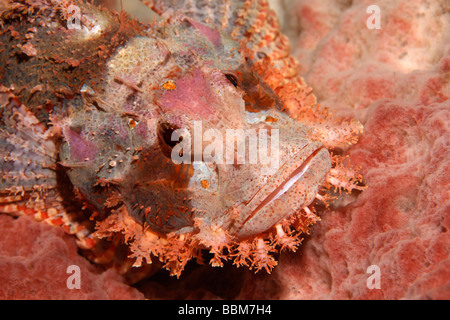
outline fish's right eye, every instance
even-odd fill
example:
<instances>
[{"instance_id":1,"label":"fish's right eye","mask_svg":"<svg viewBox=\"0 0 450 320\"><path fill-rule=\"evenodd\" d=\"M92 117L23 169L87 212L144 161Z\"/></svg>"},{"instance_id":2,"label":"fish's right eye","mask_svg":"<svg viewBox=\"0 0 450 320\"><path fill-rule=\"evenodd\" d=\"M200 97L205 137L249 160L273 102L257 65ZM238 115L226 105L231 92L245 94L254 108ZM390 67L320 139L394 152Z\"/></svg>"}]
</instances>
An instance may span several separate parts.
<instances>
[{"instance_id":1,"label":"fish's right eye","mask_svg":"<svg viewBox=\"0 0 450 320\"><path fill-rule=\"evenodd\" d=\"M162 123L160 127L160 132L162 139L166 145L173 148L176 144L182 140L182 137L178 137L178 141L176 140L171 139L173 138L177 138L175 137L177 136L173 137L173 133L179 128L172 127L170 124L166 123Z\"/></svg>"},{"instance_id":2,"label":"fish's right eye","mask_svg":"<svg viewBox=\"0 0 450 320\"><path fill-rule=\"evenodd\" d=\"M166 156L169 157L171 156L171 152L174 147L184 139L176 132L179 128L166 122L164 122L159 124L158 131L158 138L161 149Z\"/></svg>"}]
</instances>

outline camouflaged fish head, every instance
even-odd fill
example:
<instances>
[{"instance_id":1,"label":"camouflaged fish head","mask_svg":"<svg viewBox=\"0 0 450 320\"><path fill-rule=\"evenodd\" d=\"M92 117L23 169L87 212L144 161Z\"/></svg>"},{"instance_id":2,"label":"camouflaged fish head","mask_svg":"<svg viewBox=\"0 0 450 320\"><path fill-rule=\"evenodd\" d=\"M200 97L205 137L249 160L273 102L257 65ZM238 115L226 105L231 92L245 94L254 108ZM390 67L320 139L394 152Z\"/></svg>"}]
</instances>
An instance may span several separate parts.
<instances>
[{"instance_id":1,"label":"camouflaged fish head","mask_svg":"<svg viewBox=\"0 0 450 320\"><path fill-rule=\"evenodd\" d=\"M270 253L277 248L295 250L300 242L300 234L308 231L310 225L318 220L310 207L316 198L327 202L326 187L358 189L359 176L342 166L342 159L330 155L329 149L354 142L361 129L357 122L332 119L329 113L316 105L314 97L301 78L291 75L297 64L286 52L286 38L280 34L272 13L264 1L259 1L256 9L244 2L212 7L214 14L207 19L186 2L156 2L149 5L167 20L128 38L110 54L104 63L104 75L101 90L94 88L88 80L80 85L79 94L82 98L52 118L53 132L58 132L59 163L64 169L74 188L97 213L90 219L96 221L95 232L88 234L93 239L116 239L120 234L136 267L150 262L156 256L173 275L179 275L190 258L201 260L201 250L207 249L214 255L210 262L214 266L220 266L227 260L259 270L264 267L269 273L276 262ZM241 15L243 10L249 13L248 19L259 26L251 28ZM240 13L226 15L225 9ZM254 9L261 13L255 18Z\"/></svg>"}]
</instances>

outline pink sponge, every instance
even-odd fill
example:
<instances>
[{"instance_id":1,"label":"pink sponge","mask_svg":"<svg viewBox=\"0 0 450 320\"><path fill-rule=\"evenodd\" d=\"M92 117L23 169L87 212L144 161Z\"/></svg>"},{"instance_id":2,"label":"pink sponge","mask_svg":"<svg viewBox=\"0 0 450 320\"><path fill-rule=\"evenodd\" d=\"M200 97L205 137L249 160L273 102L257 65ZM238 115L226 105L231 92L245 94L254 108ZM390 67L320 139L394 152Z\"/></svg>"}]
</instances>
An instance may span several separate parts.
<instances>
[{"instance_id":1,"label":"pink sponge","mask_svg":"<svg viewBox=\"0 0 450 320\"><path fill-rule=\"evenodd\" d=\"M2 238L0 245L0 284L0 299L142 299L143 295L135 289L124 284L123 280L112 270L105 271L92 265L84 258L80 256L74 238L65 234L62 228L56 228L43 223L36 223L32 218L25 216L16 219L5 215L0 215L0 231ZM66 282L73 272L67 273L67 268L72 265L80 267L80 278L81 284L80 289L69 289Z\"/></svg>"}]
</instances>

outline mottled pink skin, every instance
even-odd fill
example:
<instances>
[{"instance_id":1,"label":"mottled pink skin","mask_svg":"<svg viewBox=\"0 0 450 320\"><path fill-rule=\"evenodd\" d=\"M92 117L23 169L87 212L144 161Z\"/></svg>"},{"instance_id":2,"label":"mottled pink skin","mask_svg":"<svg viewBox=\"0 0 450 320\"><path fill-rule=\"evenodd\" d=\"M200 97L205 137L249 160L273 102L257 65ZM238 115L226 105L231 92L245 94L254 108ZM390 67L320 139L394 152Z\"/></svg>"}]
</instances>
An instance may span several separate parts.
<instances>
[{"instance_id":1,"label":"mottled pink skin","mask_svg":"<svg viewBox=\"0 0 450 320\"><path fill-rule=\"evenodd\" d=\"M173 109L179 111L196 114L200 118L209 118L213 113L212 106L217 103L215 100L214 96L210 91L210 86L205 79L200 69L194 69L192 75L188 75L177 80L175 90L167 90L159 101L159 104L169 110Z\"/></svg>"},{"instance_id":2,"label":"mottled pink skin","mask_svg":"<svg viewBox=\"0 0 450 320\"><path fill-rule=\"evenodd\" d=\"M74 131L69 128L64 128L64 132L66 137L67 137L67 141L73 151L74 157L75 160L81 162L87 159L92 160L97 152L97 147L90 142L84 139L81 135Z\"/></svg>"},{"instance_id":3,"label":"mottled pink skin","mask_svg":"<svg viewBox=\"0 0 450 320\"><path fill-rule=\"evenodd\" d=\"M135 289L124 284L122 278L113 270L103 271L101 267L96 267L78 254L78 249L74 238L65 234L62 228L56 228L43 223L36 223L32 218L25 216L16 219L5 215L0 215L0 230L2 237L0 244L0 292L0 299L142 299L143 295ZM81 288L71 290L67 288L66 281L71 274L67 274L67 268L71 265L76 265L80 267L81 279Z\"/></svg>"},{"instance_id":4,"label":"mottled pink skin","mask_svg":"<svg viewBox=\"0 0 450 320\"><path fill-rule=\"evenodd\" d=\"M221 34L215 29L213 29L207 26L192 19L188 18L185 20L187 20L198 30L206 37L207 37L210 42L217 48L221 46L222 46Z\"/></svg>"}]
</instances>

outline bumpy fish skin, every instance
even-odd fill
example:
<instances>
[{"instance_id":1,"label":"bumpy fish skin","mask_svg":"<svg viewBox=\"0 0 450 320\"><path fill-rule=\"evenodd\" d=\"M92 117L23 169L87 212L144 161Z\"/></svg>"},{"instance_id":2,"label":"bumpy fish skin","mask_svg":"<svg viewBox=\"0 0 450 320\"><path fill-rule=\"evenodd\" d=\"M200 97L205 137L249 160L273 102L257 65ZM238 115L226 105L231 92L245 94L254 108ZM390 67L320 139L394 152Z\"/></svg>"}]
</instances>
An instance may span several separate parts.
<instances>
[{"instance_id":1,"label":"bumpy fish skin","mask_svg":"<svg viewBox=\"0 0 450 320\"><path fill-rule=\"evenodd\" d=\"M202 261L201 250L208 250L214 255L209 264L221 267L226 260L258 270L263 268L269 272L277 263L270 254L278 248L296 250L303 234L319 219L313 212L312 205L316 198L328 203L329 189L361 190L361 177L342 164L344 158L331 155L329 150L355 143L363 128L354 120L333 119L326 109L318 106L310 90L294 70L298 64L289 54L289 47L265 1L216 1L203 8L200 1L143 1L164 18L163 22L145 26L127 17L77 1L64 2L65 6L43 1L14 1L8 10L2 13L2 43L12 39L14 44L1 52L0 59L7 68L3 70L1 136L7 141L1 145L2 169L0 212L16 214L32 214L48 222L59 221L78 236L80 244L95 262L120 265L124 273L130 265L147 267L159 259L172 275L179 276L190 258ZM191 154L194 162L178 163L172 159L182 145L167 139L176 131L186 142L200 127L203 133L209 130L224 138L229 130L246 130L260 135L272 132L279 134L278 165L274 171L273 163L250 164L247 155L243 162L230 164L203 159L211 143L205 142ZM86 17L82 29L67 30L68 5L76 5ZM69 205L54 207L68 199L69 179L78 200ZM18 155L25 153L35 160L30 165L19 161ZM32 181L20 178L29 171L38 174ZM128 253L119 257L115 246L127 247ZM62 49L50 50L56 41L63 41ZM39 142L48 145L44 153L39 148ZM30 137L34 144L28 145L23 137ZM48 170L49 162L54 164L54 171ZM12 118L16 112L25 116Z\"/></svg>"}]
</instances>

